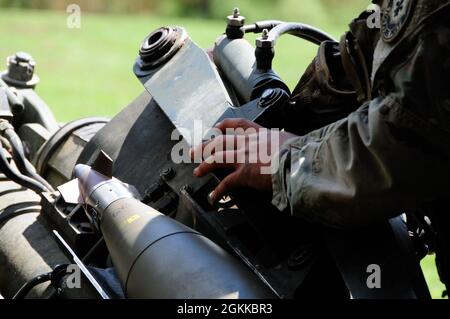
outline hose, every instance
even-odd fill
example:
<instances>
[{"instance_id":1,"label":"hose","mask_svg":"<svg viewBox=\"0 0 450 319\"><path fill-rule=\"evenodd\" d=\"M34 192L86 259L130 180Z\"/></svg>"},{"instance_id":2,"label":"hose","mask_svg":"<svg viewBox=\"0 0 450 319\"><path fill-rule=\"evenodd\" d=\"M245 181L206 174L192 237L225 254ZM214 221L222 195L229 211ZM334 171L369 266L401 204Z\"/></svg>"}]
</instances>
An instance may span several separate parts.
<instances>
[{"instance_id":1,"label":"hose","mask_svg":"<svg viewBox=\"0 0 450 319\"><path fill-rule=\"evenodd\" d=\"M256 48L255 52L257 69L262 70L272 70L272 62L275 55L275 46L278 39L285 34L290 34L306 40L315 44L318 45L325 41L335 41L332 36L318 29L308 25L300 23L288 23L284 22L278 23L278 21L269 21L265 22L265 26L274 26L271 30L267 29L263 29L262 36L256 40ZM248 30L252 30L260 29L256 23L254 28L248 26Z\"/></svg>"},{"instance_id":2,"label":"hose","mask_svg":"<svg viewBox=\"0 0 450 319\"><path fill-rule=\"evenodd\" d=\"M333 37L322 31L306 24L298 23L280 23L271 29L268 34L268 39L272 40L274 43L284 34L290 34L296 36L314 43L320 45L324 41L336 41Z\"/></svg>"},{"instance_id":3,"label":"hose","mask_svg":"<svg viewBox=\"0 0 450 319\"><path fill-rule=\"evenodd\" d=\"M0 145L8 151L12 150L11 149L11 145L7 139L0 135Z\"/></svg>"},{"instance_id":4,"label":"hose","mask_svg":"<svg viewBox=\"0 0 450 319\"><path fill-rule=\"evenodd\" d=\"M37 181L29 177L22 174L15 169L9 162L7 158L7 152L4 148L0 148L0 172L4 174L6 177L20 185L24 187L32 190L38 194L48 191L46 187Z\"/></svg>"},{"instance_id":5,"label":"hose","mask_svg":"<svg viewBox=\"0 0 450 319\"><path fill-rule=\"evenodd\" d=\"M30 213L39 213L41 210L40 202L25 202L13 205L12 205L5 209L1 211L0 212L0 226L9 220L18 216ZM13 208L16 206L23 206L25 205L29 205L27 206L16 209ZM33 205L35 206L30 206Z\"/></svg>"},{"instance_id":6,"label":"hose","mask_svg":"<svg viewBox=\"0 0 450 319\"><path fill-rule=\"evenodd\" d=\"M33 288L40 284L50 281L53 288L55 288L55 292L51 293L49 297L50 298L56 297L54 296L58 294L58 289L60 286L60 282L63 277L67 274L67 270L68 264L62 264L58 265L50 272L39 275L33 278L24 284L11 299L24 299Z\"/></svg>"},{"instance_id":7,"label":"hose","mask_svg":"<svg viewBox=\"0 0 450 319\"><path fill-rule=\"evenodd\" d=\"M246 25L242 27L242 31L245 33L260 33L265 29L269 30L269 31L278 25L284 23L283 21L275 20L265 20L263 21L259 21L249 25Z\"/></svg>"},{"instance_id":8,"label":"hose","mask_svg":"<svg viewBox=\"0 0 450 319\"><path fill-rule=\"evenodd\" d=\"M312 42L316 44L319 44L324 41L336 41L333 37L326 33L318 29L306 24L301 23L289 22L285 22L277 20L265 20L241 27L244 33L261 33L265 29L269 30L269 39L275 41L282 35L287 33L304 39Z\"/></svg>"},{"instance_id":9,"label":"hose","mask_svg":"<svg viewBox=\"0 0 450 319\"><path fill-rule=\"evenodd\" d=\"M25 155L24 148L21 140L17 134L12 127L5 130L3 134L5 138L9 141L10 145L11 145L13 158L20 172L25 175L37 181L41 184L45 186L50 192L54 190L50 184L43 178L37 173L34 167L28 160Z\"/></svg>"},{"instance_id":10,"label":"hose","mask_svg":"<svg viewBox=\"0 0 450 319\"><path fill-rule=\"evenodd\" d=\"M35 277L30 280L23 285L12 298L13 299L21 299L25 298L28 293L35 287L40 284L50 281L51 279L52 272L42 274Z\"/></svg>"}]
</instances>

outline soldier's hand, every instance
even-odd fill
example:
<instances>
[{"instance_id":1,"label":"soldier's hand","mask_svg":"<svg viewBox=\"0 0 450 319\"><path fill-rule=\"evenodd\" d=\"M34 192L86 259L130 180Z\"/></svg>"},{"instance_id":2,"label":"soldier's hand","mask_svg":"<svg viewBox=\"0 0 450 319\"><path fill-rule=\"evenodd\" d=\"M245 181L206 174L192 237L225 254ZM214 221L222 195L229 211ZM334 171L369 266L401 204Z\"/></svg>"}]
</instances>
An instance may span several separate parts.
<instances>
[{"instance_id":1,"label":"soldier's hand","mask_svg":"<svg viewBox=\"0 0 450 319\"><path fill-rule=\"evenodd\" d=\"M200 177L220 168L230 169L231 173L221 181L212 194L211 199L215 202L219 200L230 191L236 189L245 187L252 188L265 193L272 193L271 169L270 171L272 157L274 154L285 141L296 136L286 132L271 131L245 119L227 119L215 126L223 134L191 150L190 155L193 158L201 154L203 162L193 171L195 176Z\"/></svg>"}]
</instances>

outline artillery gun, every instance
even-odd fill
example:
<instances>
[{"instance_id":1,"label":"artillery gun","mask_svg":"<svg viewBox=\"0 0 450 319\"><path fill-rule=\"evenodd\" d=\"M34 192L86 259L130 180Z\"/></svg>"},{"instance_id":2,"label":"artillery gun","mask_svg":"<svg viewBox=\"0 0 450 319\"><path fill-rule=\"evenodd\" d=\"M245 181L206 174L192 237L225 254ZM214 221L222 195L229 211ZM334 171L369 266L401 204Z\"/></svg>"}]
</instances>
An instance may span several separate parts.
<instances>
[{"instance_id":1,"label":"artillery gun","mask_svg":"<svg viewBox=\"0 0 450 319\"><path fill-rule=\"evenodd\" d=\"M324 32L304 24L271 20L248 24L236 9L227 19L226 32L216 40L213 49L206 51L197 46L183 27L162 27L152 32L142 43L133 70L145 89L137 98L111 119L96 117L75 120L60 126L47 105L33 90L40 80L34 73L35 62L29 54L19 53L8 59L8 68L0 77L0 130L2 146L0 152L0 293L6 298L320 298L430 298L419 266L417 254L405 223L400 217L362 230L342 231L312 225L277 210L257 193L249 190L231 194L216 205L209 200L209 195L225 173L219 172L197 179L191 173L197 164L186 161L173 162L171 155L177 145L192 146L196 119L207 129L225 118L247 118L269 128L283 128L283 115L290 102L290 89L271 67L277 39L286 33L317 44L334 39ZM370 265L377 265L382 271L382 287L372 287L368 283ZM249 33L259 33L255 48L244 37ZM81 277L79 282L73 278L78 272Z\"/></svg>"}]
</instances>

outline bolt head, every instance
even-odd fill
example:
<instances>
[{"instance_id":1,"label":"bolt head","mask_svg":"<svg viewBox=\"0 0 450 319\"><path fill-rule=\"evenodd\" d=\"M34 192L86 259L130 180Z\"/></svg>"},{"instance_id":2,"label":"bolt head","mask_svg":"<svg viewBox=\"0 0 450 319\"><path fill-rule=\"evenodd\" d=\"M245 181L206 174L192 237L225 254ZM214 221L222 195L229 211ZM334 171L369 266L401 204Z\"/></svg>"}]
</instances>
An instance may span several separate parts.
<instances>
[{"instance_id":1,"label":"bolt head","mask_svg":"<svg viewBox=\"0 0 450 319\"><path fill-rule=\"evenodd\" d=\"M231 15L227 17L227 20L228 26L239 27L240 27L244 26L245 22L245 17L243 16L234 17L234 15Z\"/></svg>"},{"instance_id":2,"label":"bolt head","mask_svg":"<svg viewBox=\"0 0 450 319\"><path fill-rule=\"evenodd\" d=\"M259 48L273 48L274 46L274 41L270 39L265 39L262 37L260 37L256 39L256 46Z\"/></svg>"},{"instance_id":3,"label":"bolt head","mask_svg":"<svg viewBox=\"0 0 450 319\"><path fill-rule=\"evenodd\" d=\"M15 60L19 63L23 62L27 63L31 61L33 61L33 59L31 55L25 52L17 52L15 55Z\"/></svg>"}]
</instances>

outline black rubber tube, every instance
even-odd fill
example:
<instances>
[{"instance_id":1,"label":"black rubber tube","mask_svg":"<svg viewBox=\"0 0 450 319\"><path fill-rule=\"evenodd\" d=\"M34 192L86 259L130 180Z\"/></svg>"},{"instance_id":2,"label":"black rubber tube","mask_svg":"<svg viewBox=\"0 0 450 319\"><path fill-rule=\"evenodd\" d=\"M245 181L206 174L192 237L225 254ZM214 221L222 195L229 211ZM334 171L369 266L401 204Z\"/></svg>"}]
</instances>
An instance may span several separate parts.
<instances>
[{"instance_id":1,"label":"black rubber tube","mask_svg":"<svg viewBox=\"0 0 450 319\"><path fill-rule=\"evenodd\" d=\"M39 275L33 278L24 284L17 292L12 298L13 299L21 299L25 298L28 293L35 287L40 284L50 281L52 272L50 272L45 274Z\"/></svg>"},{"instance_id":2,"label":"black rubber tube","mask_svg":"<svg viewBox=\"0 0 450 319\"><path fill-rule=\"evenodd\" d=\"M20 172L25 175L35 180L46 187L50 191L54 190L50 184L43 178L37 173L34 167L27 159L25 155L24 148L21 140L17 134L13 129L7 129L4 133L4 137L8 140L11 146L13 153L13 158Z\"/></svg>"},{"instance_id":3,"label":"black rubber tube","mask_svg":"<svg viewBox=\"0 0 450 319\"><path fill-rule=\"evenodd\" d=\"M30 189L39 194L48 190L44 185L29 177L22 174L13 167L11 165L8 161L6 154L6 150L2 148L0 150L0 172L4 174L8 178L14 182L26 188Z\"/></svg>"},{"instance_id":4,"label":"black rubber tube","mask_svg":"<svg viewBox=\"0 0 450 319\"><path fill-rule=\"evenodd\" d=\"M242 31L245 33L260 33L265 29L269 30L269 31L278 25L284 23L283 21L275 20L265 20L263 21L259 21L249 25L246 25L242 27Z\"/></svg>"},{"instance_id":5,"label":"black rubber tube","mask_svg":"<svg viewBox=\"0 0 450 319\"><path fill-rule=\"evenodd\" d=\"M306 24L293 22L285 22L277 20L264 20L248 25L243 26L242 29L244 33L261 33L265 29L269 30L269 39L277 40L281 36L287 33L304 39L312 42L316 44L319 44L324 41L336 41L333 37L322 31L316 28Z\"/></svg>"},{"instance_id":6,"label":"black rubber tube","mask_svg":"<svg viewBox=\"0 0 450 319\"><path fill-rule=\"evenodd\" d=\"M31 213L40 213L41 209L40 202L25 202L23 203L19 203L15 205L7 206L9 207L5 209L1 211L0 212L0 226L10 220L18 216ZM24 206L22 205L27 204L31 206L29 206L16 209L13 208L16 206L20 206L18 205Z\"/></svg>"},{"instance_id":7,"label":"black rubber tube","mask_svg":"<svg viewBox=\"0 0 450 319\"><path fill-rule=\"evenodd\" d=\"M318 29L308 25L300 23L281 23L276 26L269 31L268 38L276 42L278 38L285 34L290 34L296 36L314 43L320 45L324 41L336 41L333 37L322 31Z\"/></svg>"}]
</instances>

